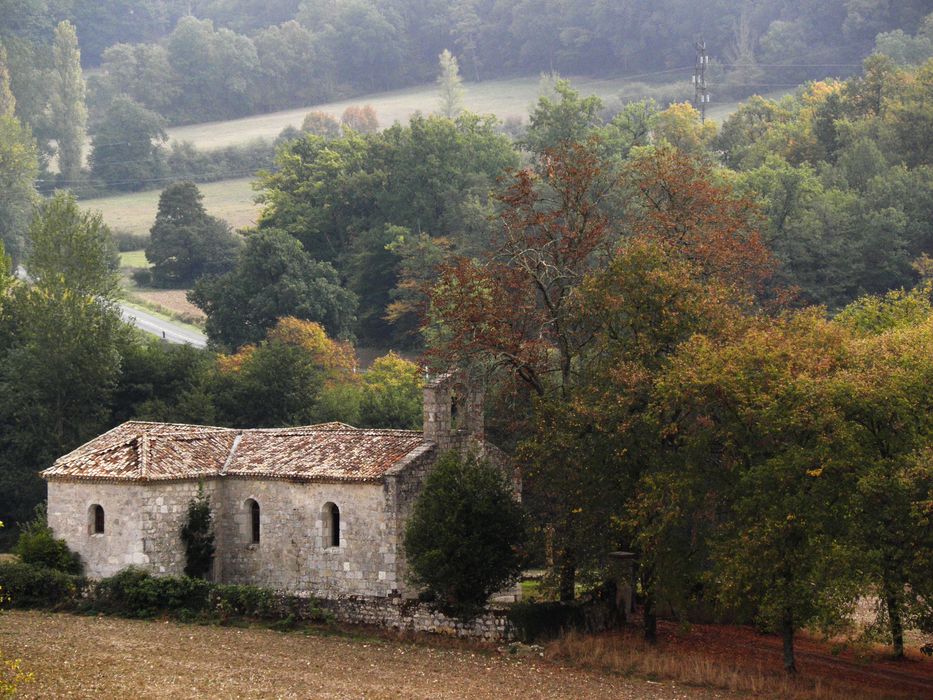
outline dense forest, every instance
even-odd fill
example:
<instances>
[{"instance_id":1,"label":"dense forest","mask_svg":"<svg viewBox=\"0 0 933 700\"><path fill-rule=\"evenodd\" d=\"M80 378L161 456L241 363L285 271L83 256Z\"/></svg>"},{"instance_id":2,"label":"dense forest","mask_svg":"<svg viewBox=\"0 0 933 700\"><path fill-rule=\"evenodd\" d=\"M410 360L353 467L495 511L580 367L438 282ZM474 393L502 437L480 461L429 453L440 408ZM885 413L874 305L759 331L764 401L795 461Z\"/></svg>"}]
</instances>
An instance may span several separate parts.
<instances>
[{"instance_id":1,"label":"dense forest","mask_svg":"<svg viewBox=\"0 0 933 700\"><path fill-rule=\"evenodd\" d=\"M638 74L661 81L685 75L694 64L694 41L703 36L714 59L721 90L744 95L799 83L804 79L853 73L881 35L915 34L930 6L923 0L884 1L738 0L627 2L540 0L476 0L460 3L426 0L312 0L273 2L234 1L6 0L0 21L0 39L10 56L19 116L38 130L48 97L45 77L52 68L53 27L63 19L75 24L83 66L91 71L88 99L94 115L101 115L115 95L125 95L174 123L219 119L317 102L341 95L377 91L434 79L437 55L446 48L458 55L465 78L472 80L555 71L566 74L614 75Z\"/></svg>"},{"instance_id":2,"label":"dense forest","mask_svg":"<svg viewBox=\"0 0 933 700\"><path fill-rule=\"evenodd\" d=\"M110 3L24 0L5 4L0 19L0 462L0 513L22 524L43 494L36 470L110 426L131 418L238 426L282 426L337 420L361 426L418 428L423 368L465 367L487 379L489 434L517 458L525 473L525 502L534 524L530 558L550 569L546 584L563 600L600 581L608 548L637 551L647 636L653 636L657 610L755 623L783 633L787 644L804 625L839 625L865 585L879 592L879 630L903 653L903 625L933 626L930 573L933 415L933 21L928 2L878 0L645 2L339 0ZM206 316L207 350L170 346L139 335L120 320L115 233L65 189L132 190L164 186L146 247L148 285L183 289ZM184 145L165 146L167 125L232 117L437 79L440 109L380 129L372 109L349 109L342 122L316 111L267 147L206 154ZM556 74L636 75L661 82L692 68L700 35L714 57L709 71L724 91L748 98L718 125L688 103L643 100L607 105ZM526 124L507 124L462 110L462 71L466 80L547 72ZM219 176L248 168L262 209L256 225L238 232L207 212L192 174L209 166ZM354 343L421 353L420 366L388 351L365 372L358 372Z\"/></svg>"}]
</instances>

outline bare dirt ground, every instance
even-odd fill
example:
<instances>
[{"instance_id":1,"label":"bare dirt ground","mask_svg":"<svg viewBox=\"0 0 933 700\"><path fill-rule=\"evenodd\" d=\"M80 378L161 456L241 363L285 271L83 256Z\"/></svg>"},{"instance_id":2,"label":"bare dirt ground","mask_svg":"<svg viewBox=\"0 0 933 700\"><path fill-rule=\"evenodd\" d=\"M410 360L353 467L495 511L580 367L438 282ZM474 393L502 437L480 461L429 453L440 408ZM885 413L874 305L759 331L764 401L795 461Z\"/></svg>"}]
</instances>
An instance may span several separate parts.
<instances>
[{"instance_id":1,"label":"bare dirt ground","mask_svg":"<svg viewBox=\"0 0 933 700\"><path fill-rule=\"evenodd\" d=\"M35 674L35 681L21 689L20 698L96 698L141 700L151 698L422 698L426 700L502 698L589 699L689 700L740 696L672 683L632 679L604 673L569 668L538 658L518 658L460 644L418 644L390 639L294 632L285 634L265 629L239 629L47 613L14 611L0 615L0 646L7 658L21 658L25 668Z\"/></svg>"}]
</instances>

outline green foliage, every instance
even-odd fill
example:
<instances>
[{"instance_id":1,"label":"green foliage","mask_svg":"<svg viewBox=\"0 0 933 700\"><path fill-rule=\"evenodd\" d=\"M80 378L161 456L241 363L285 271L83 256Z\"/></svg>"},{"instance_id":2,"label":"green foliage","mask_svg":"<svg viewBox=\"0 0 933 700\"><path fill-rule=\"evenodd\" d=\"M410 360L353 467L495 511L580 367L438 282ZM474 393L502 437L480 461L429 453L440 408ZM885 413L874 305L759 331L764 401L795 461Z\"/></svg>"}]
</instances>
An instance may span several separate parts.
<instances>
[{"instance_id":1,"label":"green foliage","mask_svg":"<svg viewBox=\"0 0 933 700\"><path fill-rule=\"evenodd\" d=\"M338 275L330 264L312 259L297 240L279 230L263 229L249 236L232 271L217 278L201 278L189 294L189 299L207 314L206 331L212 343L235 349L245 344L258 342L280 317L291 316L321 323L333 337L350 338L357 303L355 295L340 286Z\"/></svg>"},{"instance_id":2,"label":"green foliage","mask_svg":"<svg viewBox=\"0 0 933 700\"><path fill-rule=\"evenodd\" d=\"M363 376L360 409L359 427L369 427L411 429L419 429L422 424L423 379L421 370L416 364L403 359L394 353L390 353L375 360Z\"/></svg>"},{"instance_id":3,"label":"green foliage","mask_svg":"<svg viewBox=\"0 0 933 700\"><path fill-rule=\"evenodd\" d=\"M64 540L55 538L47 522L46 506L44 502L36 507L34 519L22 527L16 544L13 551L24 564L54 569L68 574L79 575L82 571L82 565L78 554L70 550Z\"/></svg>"},{"instance_id":4,"label":"green foliage","mask_svg":"<svg viewBox=\"0 0 933 700\"><path fill-rule=\"evenodd\" d=\"M196 613L207 609L212 584L200 578L176 577L156 577L141 569L131 567L123 570L111 577L101 580L97 585L92 605L96 610L128 617L149 618L161 613L186 611Z\"/></svg>"},{"instance_id":5,"label":"green foliage","mask_svg":"<svg viewBox=\"0 0 933 700\"><path fill-rule=\"evenodd\" d=\"M105 429L109 415L109 402L120 376L120 347L127 333L113 299L116 286L111 236L98 217L80 212L72 197L57 193L40 211L29 230L27 268L34 277L33 285L15 284L5 301L0 334L0 460L2 479L0 508L17 522L24 522L45 491L35 472Z\"/></svg>"},{"instance_id":6,"label":"green foliage","mask_svg":"<svg viewBox=\"0 0 933 700\"><path fill-rule=\"evenodd\" d=\"M312 622L326 622L330 618L312 599L286 595L254 586L217 584L212 584L202 580L183 577L156 577L131 567L100 583L92 605L97 609L114 614L144 618L164 614L183 619L194 617L226 623L232 618L248 618L274 621L293 620L298 617Z\"/></svg>"},{"instance_id":7,"label":"green foliage","mask_svg":"<svg viewBox=\"0 0 933 700\"><path fill-rule=\"evenodd\" d=\"M161 194L155 221L151 229L146 255L152 266L152 281L157 287L187 288L202 276L226 273L233 267L240 242L226 223L207 214L202 203L203 196L193 182L178 182L168 186Z\"/></svg>"},{"instance_id":8,"label":"green foliage","mask_svg":"<svg viewBox=\"0 0 933 700\"><path fill-rule=\"evenodd\" d=\"M52 568L17 562L0 562L0 586L5 594L10 600L12 606L21 608L72 609L77 605L86 587L86 579Z\"/></svg>"},{"instance_id":9,"label":"green foliage","mask_svg":"<svg viewBox=\"0 0 933 700\"><path fill-rule=\"evenodd\" d=\"M189 501L186 520L181 529L181 540L185 546L186 560L184 571L186 576L194 578L206 578L210 573L215 552L213 522L213 516L210 505L210 500L203 490L203 484L199 484L199 491L197 496Z\"/></svg>"},{"instance_id":10,"label":"green foliage","mask_svg":"<svg viewBox=\"0 0 933 700\"><path fill-rule=\"evenodd\" d=\"M404 545L412 580L434 596L440 608L458 616L471 617L482 609L490 595L515 581L521 569L520 549L526 536L523 510L514 499L510 484L500 471L473 456L462 458L454 453L447 453L440 458L426 480L406 527Z\"/></svg>"},{"instance_id":11,"label":"green foliage","mask_svg":"<svg viewBox=\"0 0 933 700\"><path fill-rule=\"evenodd\" d=\"M440 94L440 115L454 120L463 110L463 97L464 93L457 60L446 48L439 56L439 71L437 80Z\"/></svg>"},{"instance_id":12,"label":"green foliage","mask_svg":"<svg viewBox=\"0 0 933 700\"><path fill-rule=\"evenodd\" d=\"M116 424L131 419L188 423L214 423L217 419L214 407L214 388L211 380L216 360L212 354L188 345L164 344L159 338L147 336L130 336L121 346L121 376L112 396L112 422Z\"/></svg>"},{"instance_id":13,"label":"green foliage","mask_svg":"<svg viewBox=\"0 0 933 700\"><path fill-rule=\"evenodd\" d=\"M875 53L883 54L890 57L900 65L920 65L933 56L933 13L926 17L914 36L909 35L902 29L878 34L875 41Z\"/></svg>"},{"instance_id":14,"label":"green foliage","mask_svg":"<svg viewBox=\"0 0 933 700\"><path fill-rule=\"evenodd\" d=\"M260 344L243 346L235 355L220 357L214 387L214 395L219 415L225 422L240 427L272 427L307 424L332 420L351 421L357 416L356 402L343 389L353 384L354 355L348 345L330 340L320 325L290 317L279 320Z\"/></svg>"},{"instance_id":15,"label":"green foliage","mask_svg":"<svg viewBox=\"0 0 933 700\"><path fill-rule=\"evenodd\" d=\"M11 89L8 65L8 59L6 50L0 43L0 117L14 117L15 113L16 101Z\"/></svg>"},{"instance_id":16,"label":"green foliage","mask_svg":"<svg viewBox=\"0 0 933 700\"><path fill-rule=\"evenodd\" d=\"M579 93L573 89L568 81L559 78L553 88L556 97L560 97L559 101L546 94L542 95L529 117L529 125L521 145L532 153L541 154L548 150L576 143L583 143L596 127L601 124L600 113L602 102L597 96L581 98Z\"/></svg>"},{"instance_id":17,"label":"green foliage","mask_svg":"<svg viewBox=\"0 0 933 700\"><path fill-rule=\"evenodd\" d=\"M91 145L90 163L92 175L103 182L108 188L125 191L139 190L162 177L164 166L164 156L159 146L167 138L163 128L163 118L127 97L119 96L114 99L94 130Z\"/></svg>"},{"instance_id":18,"label":"green foliage","mask_svg":"<svg viewBox=\"0 0 933 700\"><path fill-rule=\"evenodd\" d=\"M334 264L361 300L359 334L369 341L384 341L392 332L384 319L393 300L389 293L400 281L400 253L390 247L401 237L416 241L422 235L440 243L446 239L456 252L472 255L486 247L490 226L489 189L503 170L517 164L517 158L507 139L495 133L493 120L464 114L456 122L438 117L414 117L408 126L394 125L379 134L365 137L353 132L332 140L311 136L288 143L277 156L277 171L261 175L261 201L266 204L260 219L260 228L278 228L297 238L311 257ZM415 260L414 265L425 278L434 275L433 261ZM412 330L411 309L407 309L399 336L403 337Z\"/></svg>"},{"instance_id":19,"label":"green foliage","mask_svg":"<svg viewBox=\"0 0 933 700\"><path fill-rule=\"evenodd\" d=\"M78 40L74 25L64 20L56 26L53 47L52 85L50 104L50 117L53 135L57 142L58 163L63 183L66 187L75 185L81 173L87 118L87 109L85 103L85 83L82 73Z\"/></svg>"},{"instance_id":20,"label":"green foliage","mask_svg":"<svg viewBox=\"0 0 933 700\"><path fill-rule=\"evenodd\" d=\"M109 228L104 224L100 213L88 213L79 207L73 195L60 191L43 203L29 230L29 242L26 269L40 288L61 290L65 289L80 295L112 298L116 293L118 282L116 271L118 265L115 246Z\"/></svg>"},{"instance_id":21,"label":"green foliage","mask_svg":"<svg viewBox=\"0 0 933 700\"><path fill-rule=\"evenodd\" d=\"M215 30L212 22L189 16L181 18L167 40L168 61L174 75L179 92L174 107L182 121L197 121L214 116L233 117L251 113L256 103L255 96L258 83L260 64L255 44L249 38L223 28Z\"/></svg>"},{"instance_id":22,"label":"green foliage","mask_svg":"<svg viewBox=\"0 0 933 700\"><path fill-rule=\"evenodd\" d=\"M848 327L859 334L868 335L880 334L886 331L913 326L933 316L933 285L927 283L910 291L893 290L882 296L873 296L867 295L859 298L840 311L835 318L836 322Z\"/></svg>"},{"instance_id":23,"label":"green foliage","mask_svg":"<svg viewBox=\"0 0 933 700\"><path fill-rule=\"evenodd\" d=\"M137 251L143 249L148 242L149 238L148 234L137 234L126 231L114 230L111 235L118 253Z\"/></svg>"},{"instance_id":24,"label":"green foliage","mask_svg":"<svg viewBox=\"0 0 933 700\"><path fill-rule=\"evenodd\" d=\"M0 188L5 194L0 200L0 239L7 253L12 256L15 262L20 263L24 253L24 233L28 227L34 206L38 198L35 186L35 182L39 169L36 145L29 128L25 127L13 116L0 114Z\"/></svg>"}]
</instances>

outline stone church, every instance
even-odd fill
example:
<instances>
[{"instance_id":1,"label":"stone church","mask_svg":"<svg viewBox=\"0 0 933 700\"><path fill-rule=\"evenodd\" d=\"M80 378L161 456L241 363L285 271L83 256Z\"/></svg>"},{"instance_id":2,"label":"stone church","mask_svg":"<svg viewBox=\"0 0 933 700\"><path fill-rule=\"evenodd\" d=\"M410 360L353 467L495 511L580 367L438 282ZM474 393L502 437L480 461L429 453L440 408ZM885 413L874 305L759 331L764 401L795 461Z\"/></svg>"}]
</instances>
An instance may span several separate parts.
<instances>
[{"instance_id":1,"label":"stone church","mask_svg":"<svg viewBox=\"0 0 933 700\"><path fill-rule=\"evenodd\" d=\"M88 577L107 577L128 566L142 567L155 574L182 575L186 557L180 535L190 501L201 488L210 498L214 519L216 552L212 580L228 583L252 584L284 591L305 592L324 598L347 596L415 596L407 581L402 540L406 521L427 473L445 450L473 450L508 472L518 493L518 478L504 454L484 440L482 391L452 375L444 375L425 386L423 431L360 429L338 423L279 429L238 429L132 421L120 425L62 457L40 474L48 483L48 524L83 560Z\"/></svg>"}]
</instances>

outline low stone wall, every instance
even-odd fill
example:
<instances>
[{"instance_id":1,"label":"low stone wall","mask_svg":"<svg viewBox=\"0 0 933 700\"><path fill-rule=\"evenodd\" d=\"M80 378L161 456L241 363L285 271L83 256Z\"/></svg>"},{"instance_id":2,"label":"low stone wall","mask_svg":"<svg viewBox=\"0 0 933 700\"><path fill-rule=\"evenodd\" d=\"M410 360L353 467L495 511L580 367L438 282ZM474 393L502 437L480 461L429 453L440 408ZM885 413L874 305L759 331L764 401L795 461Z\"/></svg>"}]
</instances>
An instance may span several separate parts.
<instances>
[{"instance_id":1,"label":"low stone wall","mask_svg":"<svg viewBox=\"0 0 933 700\"><path fill-rule=\"evenodd\" d=\"M507 618L505 609L491 609L472 620L466 622L449 617L422 602L395 597L387 598L371 598L355 596L315 600L316 605L331 614L337 622L372 625L401 631L430 633L489 641L508 641L515 638L514 628Z\"/></svg>"}]
</instances>

